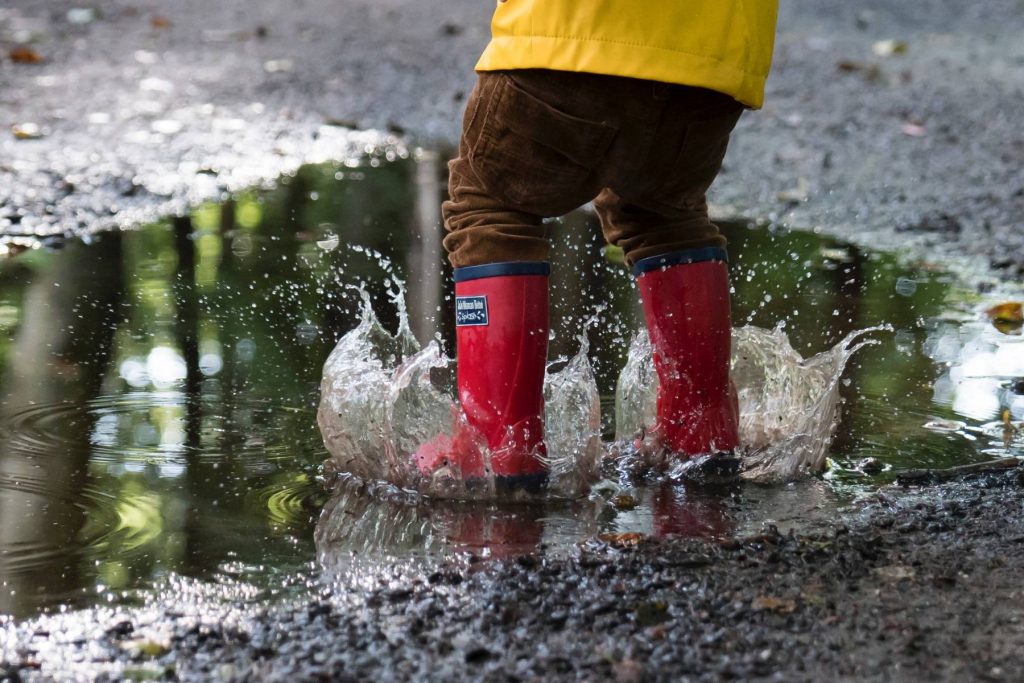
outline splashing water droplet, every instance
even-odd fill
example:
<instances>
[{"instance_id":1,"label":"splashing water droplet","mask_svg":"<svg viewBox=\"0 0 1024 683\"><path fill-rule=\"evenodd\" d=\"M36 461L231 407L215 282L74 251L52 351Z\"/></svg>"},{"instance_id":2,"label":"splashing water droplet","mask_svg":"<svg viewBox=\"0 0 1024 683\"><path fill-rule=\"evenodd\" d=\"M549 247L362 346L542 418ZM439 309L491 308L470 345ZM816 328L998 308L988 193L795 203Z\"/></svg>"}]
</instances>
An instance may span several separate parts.
<instances>
[{"instance_id":1,"label":"splashing water droplet","mask_svg":"<svg viewBox=\"0 0 1024 683\"><path fill-rule=\"evenodd\" d=\"M341 338L324 366L318 422L326 445L332 456L331 469L369 481L380 480L433 497L467 499L495 497L495 484L484 439L471 428L454 398L455 361L445 356L435 340L421 350L409 328L402 284L396 280L388 294L398 311L399 327L394 336L381 326L364 288L356 290L363 299L359 325ZM600 402L596 379L589 361L585 327L578 353L557 371L549 367L544 386L547 459L550 475L547 494L556 497L579 497L596 478L602 454L600 439ZM422 473L416 462L424 457L422 448L440 435L450 441L469 433L483 460L484 477L465 478L456 463L442 462L427 475Z\"/></svg>"},{"instance_id":2,"label":"splashing water droplet","mask_svg":"<svg viewBox=\"0 0 1024 683\"><path fill-rule=\"evenodd\" d=\"M421 350L409 327L402 283L394 278L388 294L398 313L399 325L395 335L382 328L365 289L357 288L362 301L360 324L340 340L325 364L318 420L335 471L348 473L367 481L381 481L431 497L469 499L494 498L495 484L485 440L469 426L454 396L455 361L444 355L436 339ZM821 471L840 413L839 383L846 363L857 350L876 341L860 340L866 333L893 329L887 326L870 328L852 333L830 350L804 360L792 347L781 326L771 330L748 326L734 330L731 372L739 394L741 452L744 478L762 481L778 481ZM548 496L579 497L598 479L606 451L600 439L600 396L590 359L587 330L601 318L598 311L579 336L580 350L570 359L550 363L544 384L546 461L550 475ZM635 334L616 389L616 442L629 443L654 425L658 380L646 331ZM460 438L469 440L480 458L463 465L484 471L484 476L464 476L458 465L443 457L444 448L425 449L439 438L449 447ZM630 457L628 449L616 451L619 460ZM633 468L630 463L616 462L622 472ZM429 456L430 467L421 467Z\"/></svg>"},{"instance_id":3,"label":"splashing water droplet","mask_svg":"<svg viewBox=\"0 0 1024 683\"><path fill-rule=\"evenodd\" d=\"M842 373L849 358L861 348L879 342L872 340L856 341L869 332L892 331L892 326L873 327L853 332L829 350L804 360L792 347L780 324L773 331L748 325L734 330L731 366L732 379L737 389L740 409L739 427L744 478L763 482L785 480L822 471L830 442L838 424L840 403L839 386ZM634 338L616 390L616 441L627 442L654 426L658 378L653 365L652 348L646 331L640 331Z\"/></svg>"},{"instance_id":4,"label":"splashing water droplet","mask_svg":"<svg viewBox=\"0 0 1024 683\"><path fill-rule=\"evenodd\" d=\"M603 451L600 439L601 420L599 391L593 369L588 359L589 347L587 329L598 321L598 313L585 325L579 338L580 350L560 371L552 371L553 363L549 365L544 387L545 409L545 438L549 455L545 460L549 469L550 487L560 495L574 497L585 494L592 483L597 480Z\"/></svg>"}]
</instances>

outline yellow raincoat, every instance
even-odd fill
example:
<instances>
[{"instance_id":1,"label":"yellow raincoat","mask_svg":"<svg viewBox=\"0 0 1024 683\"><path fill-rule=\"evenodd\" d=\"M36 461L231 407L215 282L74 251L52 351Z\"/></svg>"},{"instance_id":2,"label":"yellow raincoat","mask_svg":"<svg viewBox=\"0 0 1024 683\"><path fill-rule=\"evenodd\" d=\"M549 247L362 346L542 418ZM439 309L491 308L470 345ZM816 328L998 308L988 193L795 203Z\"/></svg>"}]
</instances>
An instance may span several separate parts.
<instances>
[{"instance_id":1,"label":"yellow raincoat","mask_svg":"<svg viewBox=\"0 0 1024 683\"><path fill-rule=\"evenodd\" d=\"M623 76L703 87L728 94L749 107L760 108L773 50L778 0L500 0L492 21L492 39L475 67L479 71L528 68L542 68Z\"/></svg>"}]
</instances>

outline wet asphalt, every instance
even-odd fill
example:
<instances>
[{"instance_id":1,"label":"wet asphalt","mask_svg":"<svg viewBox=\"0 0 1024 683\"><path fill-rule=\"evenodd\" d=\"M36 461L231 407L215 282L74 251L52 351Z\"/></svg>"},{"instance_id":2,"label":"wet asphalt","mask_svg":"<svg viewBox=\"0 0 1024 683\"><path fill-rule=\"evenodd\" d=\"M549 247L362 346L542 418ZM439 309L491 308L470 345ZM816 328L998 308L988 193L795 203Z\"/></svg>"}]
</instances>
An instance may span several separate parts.
<instances>
[{"instance_id":1,"label":"wet asphalt","mask_svg":"<svg viewBox=\"0 0 1024 683\"><path fill-rule=\"evenodd\" d=\"M183 604L165 596L148 606L0 624L0 681L108 679L155 675L168 680L760 680L1016 680L1024 666L1024 486L1020 469L918 488L889 488L816 532L782 536L769 528L756 537L718 541L640 541L636 546L596 542L564 560L532 556L469 567L397 568L383 586L331 590L319 598L275 606ZM467 0L246 2L98 2L89 22L72 23L63 4L15 0L0 11L0 228L6 235L65 235L139 222L223 191L270 180L304 162L352 154L368 144L397 139L439 148L453 144L475 57L486 41L489 4ZM1018 110L1024 94L1024 8L1018 0L989 0L985 3L793 0L783 3L776 61L764 111L744 115L712 197L715 211L825 232L958 270L982 288L1024 275L1024 131ZM27 37L41 64L14 63L9 54ZM37 125L39 139L17 139L11 127L31 133Z\"/></svg>"},{"instance_id":2,"label":"wet asphalt","mask_svg":"<svg viewBox=\"0 0 1024 683\"><path fill-rule=\"evenodd\" d=\"M39 0L13 0L0 11L0 232L30 235L68 234L113 225L129 225L185 206L186 202L273 178L305 161L353 154L375 138L347 136L349 128L388 131L421 145L448 149L457 139L462 105L473 83L472 65L487 39L490 5L472 0L303 0L299 2L108 0L90 5L93 13L68 14L68 7ZM1024 131L1018 110L1024 93L1024 10L1018 0L960 3L950 0L840 2L836 0L794 0L782 3L775 62L764 110L743 116L712 198L717 215L741 216L840 235L864 245L905 251L909 258L952 264L983 286L1024 273ZM17 47L28 47L42 62L21 64L10 59Z\"/></svg>"}]
</instances>

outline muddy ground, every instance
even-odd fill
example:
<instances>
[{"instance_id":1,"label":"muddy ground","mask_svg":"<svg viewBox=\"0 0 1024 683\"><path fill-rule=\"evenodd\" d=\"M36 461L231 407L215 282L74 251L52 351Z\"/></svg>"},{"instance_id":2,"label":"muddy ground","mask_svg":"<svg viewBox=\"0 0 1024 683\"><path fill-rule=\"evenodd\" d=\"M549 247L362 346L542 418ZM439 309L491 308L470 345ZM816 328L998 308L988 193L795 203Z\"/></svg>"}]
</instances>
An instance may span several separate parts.
<instances>
[{"instance_id":1,"label":"muddy ground","mask_svg":"<svg viewBox=\"0 0 1024 683\"><path fill-rule=\"evenodd\" d=\"M497 562L422 569L399 564L370 580L337 587L319 599L263 608L244 605L212 610L182 594L167 594L145 610L103 610L47 617L8 627L5 637L17 643L0 666L0 680L70 680L76 675L111 680L143 675L183 681L462 680L524 681L831 680L921 681L1017 680L1024 664L1024 496L1024 470L1019 467L926 488L889 487L813 533L780 534L773 526L751 536L713 540L595 540L561 561L532 555Z\"/></svg>"},{"instance_id":2,"label":"muddy ground","mask_svg":"<svg viewBox=\"0 0 1024 683\"><path fill-rule=\"evenodd\" d=\"M891 489L816 533L725 541L642 541L635 547L592 546L567 561L535 557L443 571L399 567L378 590L337 589L317 600L264 608L240 600L226 608L164 594L144 608L105 610L0 625L0 681L159 675L172 680L358 680L368 679L611 680L753 679L808 680L1014 680L1024 666L1024 484L1017 470L919 489ZM6 235L65 235L136 222L222 191L268 180L302 163L349 154L384 137L349 130L377 128L415 143L441 148L454 142L461 105L472 83L471 65L486 39L489 4L468 0L305 0L288 2L100 1L86 23L72 23L64 3L12 0L0 10L0 228ZM894 248L972 275L981 287L1024 274L1024 132L1018 111L1024 98L1024 8L1018 0L989 0L985 3L791 0L783 3L776 62L764 111L744 115L712 199L720 215L742 215L843 236L868 246ZM41 64L14 63L9 55L25 38ZM906 41L885 55L885 40Z\"/></svg>"},{"instance_id":3,"label":"muddy ground","mask_svg":"<svg viewBox=\"0 0 1024 683\"><path fill-rule=\"evenodd\" d=\"M348 138L347 128L392 130L416 144L444 147L455 142L464 99L473 83L472 64L487 40L490 3L473 0L307 0L262 2L181 0L102 0L81 5L97 11L69 15L67 3L13 0L0 11L0 230L8 234L62 234L133 222L184 206L185 201L269 179L305 161L350 154L368 140ZM740 215L837 234L866 245L912 250L915 258L940 260L985 279L1015 277L1024 269L1024 132L1018 112L1024 93L1024 8L1019 0L960 3L953 0L893 1L792 0L782 3L776 57L764 110L744 116L712 198L720 215ZM25 46L43 61L35 64L13 62L11 52ZM11 125L31 134L37 125L40 139L15 139Z\"/></svg>"}]
</instances>

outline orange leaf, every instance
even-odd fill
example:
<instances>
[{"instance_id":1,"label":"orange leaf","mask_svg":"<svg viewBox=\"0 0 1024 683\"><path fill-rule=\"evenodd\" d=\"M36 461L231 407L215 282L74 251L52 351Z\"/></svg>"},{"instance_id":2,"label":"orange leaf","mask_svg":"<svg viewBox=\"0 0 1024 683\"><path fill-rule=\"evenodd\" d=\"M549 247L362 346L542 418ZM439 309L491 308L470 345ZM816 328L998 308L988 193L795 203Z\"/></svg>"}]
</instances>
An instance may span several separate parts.
<instances>
[{"instance_id":1,"label":"orange leaf","mask_svg":"<svg viewBox=\"0 0 1024 683\"><path fill-rule=\"evenodd\" d=\"M612 505L619 510L632 510L636 508L638 504L636 498L628 494L618 494L612 498Z\"/></svg>"},{"instance_id":2,"label":"orange leaf","mask_svg":"<svg viewBox=\"0 0 1024 683\"><path fill-rule=\"evenodd\" d=\"M151 26L155 29L164 29L169 28L172 24L170 20L163 16L159 15L154 15L151 20Z\"/></svg>"},{"instance_id":3,"label":"orange leaf","mask_svg":"<svg viewBox=\"0 0 1024 683\"><path fill-rule=\"evenodd\" d=\"M1005 302L989 308L985 314L994 321L1008 323L1020 323L1024 322L1024 306L1019 302Z\"/></svg>"},{"instance_id":4,"label":"orange leaf","mask_svg":"<svg viewBox=\"0 0 1024 683\"><path fill-rule=\"evenodd\" d=\"M13 125L11 129L15 138L19 140L32 140L41 138L44 136L42 131L38 125L34 123L29 122L27 123Z\"/></svg>"},{"instance_id":5,"label":"orange leaf","mask_svg":"<svg viewBox=\"0 0 1024 683\"><path fill-rule=\"evenodd\" d=\"M9 53L10 59L16 63L25 64L37 64L43 62L44 58L36 51L27 47L22 46L11 49Z\"/></svg>"},{"instance_id":6,"label":"orange leaf","mask_svg":"<svg viewBox=\"0 0 1024 683\"><path fill-rule=\"evenodd\" d=\"M600 534L599 539L604 542L612 545L629 546L636 546L644 539L644 535L636 532L626 532L628 533L608 534Z\"/></svg>"},{"instance_id":7,"label":"orange leaf","mask_svg":"<svg viewBox=\"0 0 1024 683\"><path fill-rule=\"evenodd\" d=\"M1007 302L992 307L986 311L987 316L991 319L993 326L998 330L1004 334L1019 334L1022 327L1024 327L1024 313L1021 302Z\"/></svg>"},{"instance_id":8,"label":"orange leaf","mask_svg":"<svg viewBox=\"0 0 1024 683\"><path fill-rule=\"evenodd\" d=\"M762 596L754 599L751 604L752 609L760 611L773 611L784 614L792 613L796 607L795 601L791 599L782 599L770 596Z\"/></svg>"}]
</instances>

